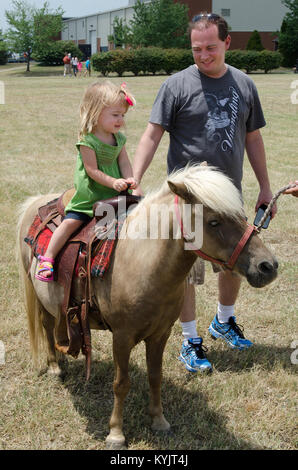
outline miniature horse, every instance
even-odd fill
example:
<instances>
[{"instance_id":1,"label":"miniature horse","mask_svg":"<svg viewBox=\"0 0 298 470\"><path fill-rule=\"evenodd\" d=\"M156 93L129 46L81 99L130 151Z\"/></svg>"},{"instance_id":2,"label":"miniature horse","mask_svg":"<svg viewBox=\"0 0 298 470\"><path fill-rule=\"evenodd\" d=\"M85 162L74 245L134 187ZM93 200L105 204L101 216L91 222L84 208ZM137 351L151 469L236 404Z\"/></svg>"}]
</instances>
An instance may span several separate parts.
<instances>
[{"instance_id":1,"label":"miniature horse","mask_svg":"<svg viewBox=\"0 0 298 470\"><path fill-rule=\"evenodd\" d=\"M110 432L107 438L107 446L118 449L125 445L125 438L122 430L124 401L129 389L128 367L131 349L142 340L146 343L146 357L150 390L149 412L153 420L152 429L157 430L167 430L171 427L164 416L161 401L162 356L173 325L179 316L183 302L187 276L199 254L214 262L219 262L223 269L229 269L245 277L253 287L263 287L277 277L277 262L253 229L231 265L229 261L235 247L246 232L247 225L239 192L226 176L212 167L200 166L190 166L171 175L160 189L146 196L129 214L123 226L108 270L103 279L92 278L93 296L102 317L110 327L113 337L113 352L115 369L114 390L114 405L110 421ZM31 252L30 247L24 243L24 238L39 207L53 199L55 194L30 199L25 203L19 223L19 247L25 292L25 298L33 353L37 358L40 352L37 346L42 335L42 328L46 332L49 372L60 374L55 351L55 325L60 316L64 290L57 282L45 283L35 279L36 263L35 257L28 277L27 272L30 266ZM194 226L202 232L202 246L196 246L197 240L196 233L192 231L192 237L184 231L186 226L190 231ZM190 223L181 224L186 207L190 208ZM168 233L166 237L161 235L167 207L168 211L167 225ZM152 226L159 233L149 236ZM90 319L90 328L99 328ZM199 227L195 221L201 216Z\"/></svg>"}]
</instances>

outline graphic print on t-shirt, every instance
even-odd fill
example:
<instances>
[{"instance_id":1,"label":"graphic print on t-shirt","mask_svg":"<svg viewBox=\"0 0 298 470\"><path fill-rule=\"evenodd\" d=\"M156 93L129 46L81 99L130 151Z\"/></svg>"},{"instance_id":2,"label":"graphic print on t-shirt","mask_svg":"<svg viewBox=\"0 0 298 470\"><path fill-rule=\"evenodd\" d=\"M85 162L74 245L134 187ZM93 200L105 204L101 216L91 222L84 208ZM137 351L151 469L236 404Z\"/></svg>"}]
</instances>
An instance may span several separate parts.
<instances>
[{"instance_id":1,"label":"graphic print on t-shirt","mask_svg":"<svg viewBox=\"0 0 298 470\"><path fill-rule=\"evenodd\" d=\"M239 110L240 97L236 89L232 85L227 92L222 91L220 95L209 93L205 93L205 97L208 107L208 118L204 128L207 130L207 140L218 145L221 150L225 152L232 151L235 136Z\"/></svg>"}]
</instances>

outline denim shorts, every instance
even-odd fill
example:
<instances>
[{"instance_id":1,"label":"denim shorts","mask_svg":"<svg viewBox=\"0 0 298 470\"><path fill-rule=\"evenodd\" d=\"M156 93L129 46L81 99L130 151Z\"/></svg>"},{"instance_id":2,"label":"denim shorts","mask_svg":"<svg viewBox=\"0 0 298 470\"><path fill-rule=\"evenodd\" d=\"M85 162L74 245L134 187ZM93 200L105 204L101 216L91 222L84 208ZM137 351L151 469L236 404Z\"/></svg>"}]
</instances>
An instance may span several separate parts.
<instances>
[{"instance_id":1,"label":"denim shorts","mask_svg":"<svg viewBox=\"0 0 298 470\"><path fill-rule=\"evenodd\" d=\"M79 220L83 222L88 222L92 219L87 214L80 212L72 211L68 211L63 220L66 219L70 219Z\"/></svg>"}]
</instances>

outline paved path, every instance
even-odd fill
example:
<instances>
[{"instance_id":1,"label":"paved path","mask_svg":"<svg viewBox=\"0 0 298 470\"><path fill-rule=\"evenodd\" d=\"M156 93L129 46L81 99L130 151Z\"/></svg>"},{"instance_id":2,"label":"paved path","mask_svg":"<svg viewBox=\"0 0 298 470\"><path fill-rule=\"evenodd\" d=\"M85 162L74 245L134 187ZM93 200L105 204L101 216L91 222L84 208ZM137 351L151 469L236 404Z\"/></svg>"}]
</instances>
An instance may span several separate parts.
<instances>
[{"instance_id":1,"label":"paved path","mask_svg":"<svg viewBox=\"0 0 298 470\"><path fill-rule=\"evenodd\" d=\"M5 72L13 70L19 69L23 67L27 68L26 67L27 64L21 64L15 67L12 67L4 69L2 69L1 68L0 73L2 72Z\"/></svg>"}]
</instances>

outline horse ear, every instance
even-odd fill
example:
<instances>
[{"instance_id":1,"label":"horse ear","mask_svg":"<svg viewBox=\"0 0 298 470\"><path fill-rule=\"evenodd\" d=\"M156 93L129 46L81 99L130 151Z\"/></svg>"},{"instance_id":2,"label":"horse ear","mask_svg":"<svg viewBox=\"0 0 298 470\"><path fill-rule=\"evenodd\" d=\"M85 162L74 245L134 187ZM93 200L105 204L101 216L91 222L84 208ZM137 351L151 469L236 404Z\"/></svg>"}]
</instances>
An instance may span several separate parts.
<instances>
[{"instance_id":1,"label":"horse ear","mask_svg":"<svg viewBox=\"0 0 298 470\"><path fill-rule=\"evenodd\" d=\"M185 200L185 201L190 203L193 202L193 195L187 190L186 186L182 183L174 183L170 181L168 181L168 183L169 187L172 192L180 197Z\"/></svg>"}]
</instances>

